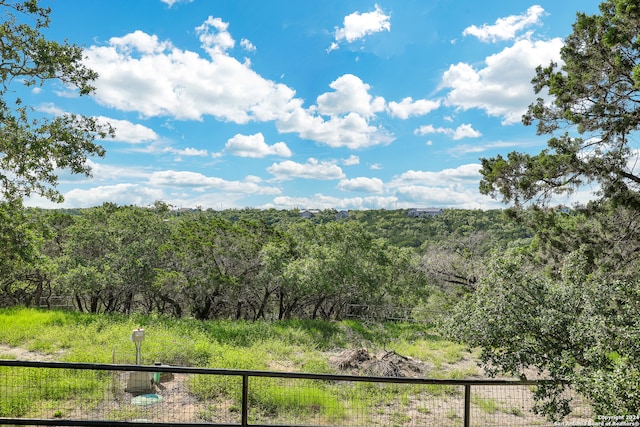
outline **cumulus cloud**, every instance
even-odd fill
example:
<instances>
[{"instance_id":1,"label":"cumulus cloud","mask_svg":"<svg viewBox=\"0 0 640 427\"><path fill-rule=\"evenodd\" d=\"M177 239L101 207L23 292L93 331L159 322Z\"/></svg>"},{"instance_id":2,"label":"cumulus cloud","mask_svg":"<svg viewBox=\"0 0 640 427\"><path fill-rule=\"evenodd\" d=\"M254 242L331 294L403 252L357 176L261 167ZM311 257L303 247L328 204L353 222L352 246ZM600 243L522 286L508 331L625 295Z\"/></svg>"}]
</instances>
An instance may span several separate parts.
<instances>
[{"instance_id":1,"label":"cumulus cloud","mask_svg":"<svg viewBox=\"0 0 640 427\"><path fill-rule=\"evenodd\" d=\"M225 52L235 46L235 42L228 30L229 24L216 17L209 16L205 22L196 28L196 32L203 47L212 57Z\"/></svg>"},{"instance_id":2,"label":"cumulus cloud","mask_svg":"<svg viewBox=\"0 0 640 427\"><path fill-rule=\"evenodd\" d=\"M99 123L106 124L110 124L115 129L115 135L114 140L136 144L141 143L155 141L159 138L155 131L143 125L131 123L130 121L124 120L119 120L102 116L98 116L97 119Z\"/></svg>"},{"instance_id":3,"label":"cumulus cloud","mask_svg":"<svg viewBox=\"0 0 640 427\"><path fill-rule=\"evenodd\" d=\"M466 138L476 138L482 136L480 132L474 129L471 124L463 124L454 129L451 128L435 127L432 125L426 125L422 126L414 131L414 134L423 136L429 134L439 133L451 136L455 140Z\"/></svg>"},{"instance_id":4,"label":"cumulus cloud","mask_svg":"<svg viewBox=\"0 0 640 427\"><path fill-rule=\"evenodd\" d=\"M261 207L266 208L288 209L304 207L306 208L321 209L386 209L393 208L397 201L396 197L392 196L370 196L364 197L342 198L317 193L310 197L301 197L279 196L274 198L273 202Z\"/></svg>"},{"instance_id":5,"label":"cumulus cloud","mask_svg":"<svg viewBox=\"0 0 640 427\"><path fill-rule=\"evenodd\" d=\"M241 157L261 158L271 155L275 155L283 157L292 157L292 152L284 142L278 142L273 145L269 146L265 141L263 134L260 132L253 135L247 135L237 134L228 140L225 146L225 152Z\"/></svg>"},{"instance_id":6,"label":"cumulus cloud","mask_svg":"<svg viewBox=\"0 0 640 427\"><path fill-rule=\"evenodd\" d=\"M455 168L451 168L438 171L420 171L410 170L394 177L391 181L387 183L386 187L393 190L400 206L433 206L452 207L470 209L483 209L499 207L500 203L487 196L479 195L477 189L481 177L479 164L466 164Z\"/></svg>"},{"instance_id":7,"label":"cumulus cloud","mask_svg":"<svg viewBox=\"0 0 640 427\"><path fill-rule=\"evenodd\" d=\"M441 101L439 100L434 101L422 99L414 101L411 97L405 97L400 103L392 101L388 105L388 109L392 117L396 117L404 120L410 118L408 117L425 115L434 110L440 107Z\"/></svg>"},{"instance_id":8,"label":"cumulus cloud","mask_svg":"<svg viewBox=\"0 0 640 427\"><path fill-rule=\"evenodd\" d=\"M132 179L136 180L143 179L148 179L149 175L149 171L146 169L141 167L125 166L121 166L95 162L88 158L86 164L91 168L93 180L98 181L104 181L128 179ZM66 179L83 179L76 175L71 175Z\"/></svg>"},{"instance_id":9,"label":"cumulus cloud","mask_svg":"<svg viewBox=\"0 0 640 427\"><path fill-rule=\"evenodd\" d=\"M90 46L86 51L87 65L99 73L100 77L96 82L95 98L99 104L124 111L136 111L144 117L169 117L181 120L202 120L204 116L211 116L219 120L241 124L274 121L279 132L296 133L301 137L334 147L362 148L391 142L395 138L384 130L371 124L377 113L385 109L385 99L369 94L370 86L354 75L348 74L338 78L329 86L334 90L318 96L316 105L305 108L302 99L295 97L295 91L285 85L266 79L251 69L249 61L241 62L229 54L235 43L228 29L228 24L218 18L210 17L197 30L202 48L210 57L204 57L195 52L176 48L171 42L159 40L157 36L138 31L124 36L111 38L105 46ZM245 41L244 48L251 47Z\"/></svg>"},{"instance_id":10,"label":"cumulus cloud","mask_svg":"<svg viewBox=\"0 0 640 427\"><path fill-rule=\"evenodd\" d=\"M356 192L379 193L383 193L384 184L382 180L378 178L357 177L350 179L344 179L339 182L338 187L341 191Z\"/></svg>"},{"instance_id":11,"label":"cumulus cloud","mask_svg":"<svg viewBox=\"0 0 640 427\"><path fill-rule=\"evenodd\" d=\"M95 83L96 89L95 98L101 104L124 111L136 111L146 117L168 116L181 120L201 120L204 115L209 115L221 120L239 123L273 120L283 111L289 110L299 105L300 101L294 100L295 92L287 86L265 79L246 65L225 53L234 43L226 29L228 25L217 18L209 18L198 30L203 49L210 55L210 60L191 51L180 50L167 41L160 41L157 37L138 31L119 38L111 38L106 46L91 46L86 51L87 65L98 72L101 77Z\"/></svg>"},{"instance_id":12,"label":"cumulus cloud","mask_svg":"<svg viewBox=\"0 0 640 427\"><path fill-rule=\"evenodd\" d=\"M445 104L465 110L475 108L483 110L491 116L501 117L504 125L519 122L528 105L536 99L531 83L535 68L541 64L547 64L552 61L561 63L560 50L564 42L559 38L545 41L518 40L514 45L486 58L484 67L478 69L467 63L452 64L443 75L440 87L450 89L445 99Z\"/></svg>"},{"instance_id":13,"label":"cumulus cloud","mask_svg":"<svg viewBox=\"0 0 640 427\"><path fill-rule=\"evenodd\" d=\"M541 18L545 13L543 8L539 5L535 5L530 7L527 11L519 15L513 15L506 17L497 19L494 25L484 24L480 27L473 25L467 28L462 32L465 36L469 35L474 36L484 42L494 42L514 39L519 32L529 27L539 24Z\"/></svg>"},{"instance_id":14,"label":"cumulus cloud","mask_svg":"<svg viewBox=\"0 0 640 427\"><path fill-rule=\"evenodd\" d=\"M347 158L342 160L343 165L347 166L351 166L356 165L360 163L360 158L357 156L352 154Z\"/></svg>"},{"instance_id":15,"label":"cumulus cloud","mask_svg":"<svg viewBox=\"0 0 640 427\"><path fill-rule=\"evenodd\" d=\"M477 164L466 164L453 168L445 169L441 171L418 171L410 170L394 177L388 185L391 187L401 187L406 185L419 183L424 184L428 184L431 186L446 186L475 183L479 182L481 176L480 171L481 165Z\"/></svg>"},{"instance_id":16,"label":"cumulus cloud","mask_svg":"<svg viewBox=\"0 0 640 427\"><path fill-rule=\"evenodd\" d=\"M186 187L203 191L207 189L216 189L229 192L248 194L280 194L280 189L273 187L263 185L253 177L244 181L231 181L216 177L207 176L197 172L185 171L166 170L162 171L153 172L149 178L149 184L153 186L164 187Z\"/></svg>"},{"instance_id":17,"label":"cumulus cloud","mask_svg":"<svg viewBox=\"0 0 640 427\"><path fill-rule=\"evenodd\" d=\"M346 74L333 81L329 86L336 92L327 92L317 97L317 110L320 114L334 116L353 112L367 118L372 116L376 113L384 110L385 106L385 100L381 97L372 97L369 93L370 86L366 84L358 77L352 74Z\"/></svg>"},{"instance_id":18,"label":"cumulus cloud","mask_svg":"<svg viewBox=\"0 0 640 427\"><path fill-rule=\"evenodd\" d=\"M286 180L296 178L323 180L330 180L341 179L345 176L341 168L333 162L325 161L321 162L314 158L310 158L304 164L288 160L283 162L273 164L266 169L279 180Z\"/></svg>"},{"instance_id":19,"label":"cumulus cloud","mask_svg":"<svg viewBox=\"0 0 640 427\"><path fill-rule=\"evenodd\" d=\"M65 205L74 207L83 208L101 205L103 202L109 202L121 205L132 205L144 206L149 205L155 201L163 199L164 194L161 190L148 187L149 186L130 183L119 183L121 184L99 186L88 189L74 189L64 194L65 201Z\"/></svg>"},{"instance_id":20,"label":"cumulus cloud","mask_svg":"<svg viewBox=\"0 0 640 427\"><path fill-rule=\"evenodd\" d=\"M326 144L332 147L345 147L353 149L358 149L392 142L395 138L383 129L370 124L377 112L384 111L385 107L385 100L381 97L374 97L369 94L370 86L362 81L359 77L351 74L344 74L329 85L335 91L322 94L317 97L317 105L313 106L308 109L297 108L280 117L277 123L278 131L283 132L297 132L301 137Z\"/></svg>"},{"instance_id":21,"label":"cumulus cloud","mask_svg":"<svg viewBox=\"0 0 640 427\"><path fill-rule=\"evenodd\" d=\"M343 22L343 27L335 29L335 40L329 48L328 51L337 49L342 41L346 41L348 43L352 43L367 36L378 32L391 30L390 18L376 3L374 11L362 13L356 11L344 17Z\"/></svg>"},{"instance_id":22,"label":"cumulus cloud","mask_svg":"<svg viewBox=\"0 0 640 427\"><path fill-rule=\"evenodd\" d=\"M335 116L327 120L308 111L303 109L297 109L278 121L276 126L280 132L296 132L303 138L319 142L332 147L345 147L353 149L358 149L392 142L396 138L383 129L372 125L366 118L357 113L350 113L344 116Z\"/></svg>"}]
</instances>

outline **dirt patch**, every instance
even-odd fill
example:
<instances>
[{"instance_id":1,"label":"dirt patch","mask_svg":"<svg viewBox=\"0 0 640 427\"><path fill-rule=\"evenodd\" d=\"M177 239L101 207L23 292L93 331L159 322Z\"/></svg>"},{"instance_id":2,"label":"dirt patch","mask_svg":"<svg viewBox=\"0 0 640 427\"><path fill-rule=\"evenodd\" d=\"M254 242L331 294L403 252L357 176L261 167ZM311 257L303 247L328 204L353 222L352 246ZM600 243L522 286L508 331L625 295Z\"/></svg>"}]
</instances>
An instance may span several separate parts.
<instances>
[{"instance_id":1,"label":"dirt patch","mask_svg":"<svg viewBox=\"0 0 640 427\"><path fill-rule=\"evenodd\" d=\"M35 361L45 361L45 362L58 360L64 353L64 351L61 351L54 354L47 354L39 352L27 350L23 348L19 347L13 347L2 344L0 344L0 358L15 358L16 360Z\"/></svg>"},{"instance_id":2,"label":"dirt patch","mask_svg":"<svg viewBox=\"0 0 640 427\"><path fill-rule=\"evenodd\" d=\"M338 369L344 371L348 371L355 375L383 376L388 377L421 377L429 370L430 366L425 363L409 357L403 356L393 351L384 351L371 355L367 349L363 348L359 349L349 349L329 358L329 362Z\"/></svg>"}]
</instances>

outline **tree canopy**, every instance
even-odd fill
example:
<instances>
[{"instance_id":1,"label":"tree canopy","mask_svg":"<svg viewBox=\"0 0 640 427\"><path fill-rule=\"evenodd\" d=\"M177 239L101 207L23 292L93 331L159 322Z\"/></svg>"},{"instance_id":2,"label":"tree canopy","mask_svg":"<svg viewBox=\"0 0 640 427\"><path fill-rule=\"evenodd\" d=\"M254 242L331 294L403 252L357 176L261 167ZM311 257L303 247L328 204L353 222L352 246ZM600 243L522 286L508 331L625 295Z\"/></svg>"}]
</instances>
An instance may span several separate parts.
<instances>
[{"instance_id":1,"label":"tree canopy","mask_svg":"<svg viewBox=\"0 0 640 427\"><path fill-rule=\"evenodd\" d=\"M101 124L93 117L66 113L51 119L38 116L32 106L25 105L18 95L17 86L39 87L50 81L58 81L82 95L93 93L92 81L97 78L97 74L82 64L83 52L80 47L66 42L61 43L47 39L41 32L50 25L50 9L41 7L37 0L0 0L0 9L3 14L0 18L0 129L0 200L18 200L35 193L54 201L62 201L62 196L55 188L58 181L58 170L63 169L76 173L89 175L90 169L87 160L90 155L104 156L104 149L94 141L98 137L102 138L113 132L108 125Z\"/></svg>"},{"instance_id":2,"label":"tree canopy","mask_svg":"<svg viewBox=\"0 0 640 427\"><path fill-rule=\"evenodd\" d=\"M640 172L638 162L637 132L640 122L640 5L637 0L607 0L600 4L600 13L595 15L579 14L561 52L562 63L537 67L532 83L539 96L522 118L525 125L536 125L538 135L549 135L548 147L536 155L518 152L482 160L480 191L514 204L517 217L525 204L530 205L528 222L537 232L529 247L505 251L491 263L475 292L458 305L448 325L451 336L482 350L482 359L489 372L525 375L532 368L558 382L539 391L539 409L558 419L569 409L561 395L565 387L575 388L592 402L597 414L637 415L640 410L640 354L638 350L639 265L640 225ZM553 197L583 189L588 184L597 189L594 200L569 217L546 209Z\"/></svg>"},{"instance_id":3,"label":"tree canopy","mask_svg":"<svg viewBox=\"0 0 640 427\"><path fill-rule=\"evenodd\" d=\"M561 52L562 63L538 67L532 82L536 93L542 94L529 108L522 121L526 125L536 124L538 134L552 136L548 141L548 148L536 155L512 151L507 157L482 158L482 177L480 188L482 193L496 196L500 194L505 202L521 203L535 200L546 203L553 195L571 193L587 184L598 185L600 196L627 205L640 207L640 172L637 168L638 151L633 149L634 135L640 124L640 39L638 31L640 15L640 6L636 0L608 0L600 4L600 15L578 14L571 33L566 39ZM543 96L546 90L552 101Z\"/></svg>"}]
</instances>

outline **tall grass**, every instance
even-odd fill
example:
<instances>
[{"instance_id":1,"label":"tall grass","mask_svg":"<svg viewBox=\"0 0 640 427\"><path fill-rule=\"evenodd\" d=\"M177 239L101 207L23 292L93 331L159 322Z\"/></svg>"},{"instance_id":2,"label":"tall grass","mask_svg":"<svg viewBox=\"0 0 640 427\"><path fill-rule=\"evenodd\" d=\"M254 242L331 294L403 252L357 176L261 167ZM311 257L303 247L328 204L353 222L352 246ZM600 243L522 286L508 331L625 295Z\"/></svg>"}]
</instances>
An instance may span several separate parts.
<instances>
[{"instance_id":1,"label":"tall grass","mask_svg":"<svg viewBox=\"0 0 640 427\"><path fill-rule=\"evenodd\" d=\"M142 344L142 360L144 364L159 362L167 364L249 370L269 370L334 373L328 354L347 348L368 347L372 350L386 349L421 360L433 366L433 371L426 376L447 377L446 364L454 363L468 356L463 347L443 340L423 325L394 323L375 325L353 321L333 322L298 320L269 322L227 321L201 321L150 316L93 315L74 312L11 308L0 310L0 343L43 354L60 361L106 363L134 363L136 346L130 341L131 331L139 327L146 329L146 338ZM250 398L254 418L292 416L302 422L320 419L336 423L348 416L349 411L391 402L400 403L421 392L417 389L387 385L382 387L359 384L350 386L312 381L288 381L281 379L251 377ZM77 383L73 379L75 373L58 370L27 370L20 381L41 381L40 375L48 375L45 388L38 397L41 403L83 397L87 402L104 392L106 381L97 372ZM188 382L189 391L200 400L219 399L239 406L241 399L241 378L237 376L219 376L213 381L205 376L193 375ZM6 388L8 370L0 368L0 416L23 416L38 406L22 387ZM430 394L450 394L451 390L423 390Z\"/></svg>"}]
</instances>

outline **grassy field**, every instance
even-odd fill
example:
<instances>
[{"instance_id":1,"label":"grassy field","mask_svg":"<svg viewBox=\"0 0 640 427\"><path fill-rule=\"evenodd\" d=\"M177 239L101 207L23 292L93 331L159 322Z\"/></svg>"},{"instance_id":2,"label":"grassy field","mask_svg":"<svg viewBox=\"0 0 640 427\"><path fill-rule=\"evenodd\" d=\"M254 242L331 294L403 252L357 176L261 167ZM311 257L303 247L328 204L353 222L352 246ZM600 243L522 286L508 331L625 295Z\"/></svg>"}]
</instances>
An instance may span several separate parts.
<instances>
[{"instance_id":1,"label":"grassy field","mask_svg":"<svg viewBox=\"0 0 640 427\"><path fill-rule=\"evenodd\" d=\"M202 321L133 315L128 317L122 316L92 315L74 312L48 311L20 308L0 309L0 344L20 348L52 357L57 361L111 363L115 351L117 362L135 361L135 347L130 338L133 329L144 328L147 335L142 345L143 363L159 362L189 366L248 369L274 369L280 366L292 371L334 373L325 354L349 348L368 348L372 353L382 349L418 359L433 366L433 375L445 375L444 366L469 357L470 353L461 345L442 339L433 328L421 324L395 323L369 325L354 321L332 322L297 320L269 322L227 321Z\"/></svg>"},{"instance_id":2,"label":"grassy field","mask_svg":"<svg viewBox=\"0 0 640 427\"><path fill-rule=\"evenodd\" d=\"M295 320L272 322L220 321L201 321L137 315L125 316L90 315L72 312L12 308L0 310L0 359L30 359L51 361L135 364L135 346L130 339L133 329L144 328L147 336L142 344L142 363L232 369L377 375L349 362L343 356L360 352L373 356L383 354L415 370L415 375L428 378L457 379L479 377L483 372L475 365L475 355L463 346L443 339L434 327L422 324L400 323L371 324L353 321L332 322ZM461 389L450 386L420 386L388 384L381 387L367 383L337 384L303 380L285 384L285 380L258 378L252 384L249 397L254 421L325 425L410 425L410 420L420 417L422 425L456 425L460 425L462 413L452 402L461 402ZM51 417L70 418L87 416L87 411L107 419L153 418L150 413L141 413L129 404L130 396L122 392L114 393L115 385L124 382L105 371L71 372L25 368L17 374L11 367L0 367L0 417ZM197 376L178 378L162 390L166 400L162 405L183 410L191 406L189 419L163 418L159 421L190 421L237 422L240 377ZM518 401L508 401L510 390L495 396L488 391L473 396L472 403L477 417L491 417L488 425L496 425L496 419L504 419L505 425L527 425L530 390L524 390L526 396ZM34 397L32 388L20 384L42 384ZM353 418L356 413L368 417L365 421ZM104 406L104 400L112 400L109 407ZM230 419L216 418L225 413Z\"/></svg>"}]
</instances>

